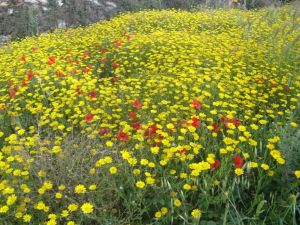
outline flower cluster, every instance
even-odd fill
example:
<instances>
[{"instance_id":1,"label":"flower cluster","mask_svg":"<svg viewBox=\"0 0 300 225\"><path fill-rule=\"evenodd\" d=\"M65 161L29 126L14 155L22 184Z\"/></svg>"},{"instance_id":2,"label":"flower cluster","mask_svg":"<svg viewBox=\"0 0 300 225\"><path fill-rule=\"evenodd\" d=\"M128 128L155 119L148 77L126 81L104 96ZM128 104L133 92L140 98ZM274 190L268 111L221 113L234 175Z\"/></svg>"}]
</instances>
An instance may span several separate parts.
<instances>
[{"instance_id":1,"label":"flower cluster","mask_svg":"<svg viewBox=\"0 0 300 225\"><path fill-rule=\"evenodd\" d=\"M125 14L108 21L98 23L86 28L68 29L25 39L0 48L0 218L7 218L7 222L43 224L79 224L98 223L105 213L103 200L119 195L136 209L148 204L148 212L143 211L146 221L164 220L166 225L173 221L197 221L213 208L206 202L209 194L216 207L224 205L228 195L234 191L230 184L240 185L249 190L256 185L258 179L264 181L280 175L286 163L285 152L280 147L281 138L277 131L285 125L297 131L299 122L292 118L300 98L300 85L299 68L296 62L299 45L290 48L288 56L281 53L299 38L299 29L292 32L285 28L299 23L299 17L295 18L289 7L276 10L277 19L265 20L267 10L244 12L236 10L221 10L190 13L172 10L166 11L146 11ZM297 169L292 176L296 183L300 173ZM112 212L118 207L120 203L114 203ZM137 205L142 197L148 200ZM112 191L105 190L108 183ZM119 208L126 210L124 205Z\"/></svg>"}]
</instances>

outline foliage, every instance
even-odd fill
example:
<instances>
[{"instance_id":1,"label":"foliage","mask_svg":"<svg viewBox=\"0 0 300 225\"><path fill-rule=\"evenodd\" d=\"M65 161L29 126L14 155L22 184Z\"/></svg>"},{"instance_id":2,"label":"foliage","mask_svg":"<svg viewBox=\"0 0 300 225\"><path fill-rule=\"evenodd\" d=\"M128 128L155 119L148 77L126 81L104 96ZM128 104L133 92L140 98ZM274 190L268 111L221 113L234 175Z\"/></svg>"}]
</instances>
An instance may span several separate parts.
<instances>
[{"instance_id":1,"label":"foliage","mask_svg":"<svg viewBox=\"0 0 300 225\"><path fill-rule=\"evenodd\" d=\"M47 0L45 4L44 1L37 1L33 0L34 4L22 1L24 0L13 1L5 0L8 2L15 2L16 5L10 3L8 7L0 7L0 35L9 35L14 40L28 36L30 36L45 32L52 31L59 28L85 26L103 19L108 19L113 17L119 13L126 11L137 11L147 9L166 9L173 8L193 11L205 8L230 8L253 9L269 6L278 6L291 1L283 0L114 0L110 1L106 0Z\"/></svg>"},{"instance_id":2,"label":"foliage","mask_svg":"<svg viewBox=\"0 0 300 225\"><path fill-rule=\"evenodd\" d=\"M194 12L171 10L149 10L133 13L126 13L107 21L103 21L85 28L66 29L25 39L0 48L0 125L0 223L31 224L204 224L283 224L296 225L299 221L299 98L300 94L299 59L300 12L295 5L279 8L254 11L228 10L223 9Z\"/></svg>"}]
</instances>

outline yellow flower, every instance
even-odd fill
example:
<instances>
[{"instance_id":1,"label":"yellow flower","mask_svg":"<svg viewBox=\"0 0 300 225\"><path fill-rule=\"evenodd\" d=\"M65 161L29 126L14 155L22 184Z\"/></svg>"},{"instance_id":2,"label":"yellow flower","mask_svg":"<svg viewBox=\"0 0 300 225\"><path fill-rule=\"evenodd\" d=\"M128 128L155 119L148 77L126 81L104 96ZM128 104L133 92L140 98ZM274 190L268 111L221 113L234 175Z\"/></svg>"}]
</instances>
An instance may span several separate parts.
<instances>
[{"instance_id":1,"label":"yellow flower","mask_svg":"<svg viewBox=\"0 0 300 225\"><path fill-rule=\"evenodd\" d=\"M159 218L158 219L162 217L162 213L159 211L158 210L155 214L155 218Z\"/></svg>"},{"instance_id":2,"label":"yellow flower","mask_svg":"<svg viewBox=\"0 0 300 225\"><path fill-rule=\"evenodd\" d=\"M264 119L258 121L258 122L263 125L268 123L268 121L266 120L262 120Z\"/></svg>"},{"instance_id":3,"label":"yellow flower","mask_svg":"<svg viewBox=\"0 0 300 225\"><path fill-rule=\"evenodd\" d=\"M136 183L136 187L141 189L145 187L145 183L142 181L137 181Z\"/></svg>"},{"instance_id":4,"label":"yellow flower","mask_svg":"<svg viewBox=\"0 0 300 225\"><path fill-rule=\"evenodd\" d=\"M61 152L61 147L59 146L55 146L53 147L51 152L53 153L57 153Z\"/></svg>"},{"instance_id":5,"label":"yellow flower","mask_svg":"<svg viewBox=\"0 0 300 225\"><path fill-rule=\"evenodd\" d=\"M175 128L173 124L172 123L168 123L170 124L167 124L167 128L172 130L173 129Z\"/></svg>"},{"instance_id":6,"label":"yellow flower","mask_svg":"<svg viewBox=\"0 0 300 225\"><path fill-rule=\"evenodd\" d=\"M269 176L273 176L274 175L274 171L270 170L268 170L267 175Z\"/></svg>"},{"instance_id":7,"label":"yellow flower","mask_svg":"<svg viewBox=\"0 0 300 225\"><path fill-rule=\"evenodd\" d=\"M78 194L82 194L86 193L86 189L84 185L79 184L79 186L78 184L75 188L75 193Z\"/></svg>"},{"instance_id":8,"label":"yellow flower","mask_svg":"<svg viewBox=\"0 0 300 225\"><path fill-rule=\"evenodd\" d=\"M177 207L180 207L182 204L180 200L179 199L175 199L174 201L174 205Z\"/></svg>"},{"instance_id":9,"label":"yellow flower","mask_svg":"<svg viewBox=\"0 0 300 225\"><path fill-rule=\"evenodd\" d=\"M241 168L236 168L235 170L235 174L239 176L244 174L244 170Z\"/></svg>"},{"instance_id":10,"label":"yellow flower","mask_svg":"<svg viewBox=\"0 0 300 225\"><path fill-rule=\"evenodd\" d=\"M107 141L106 144L107 147L112 147L114 145L112 141Z\"/></svg>"},{"instance_id":11,"label":"yellow flower","mask_svg":"<svg viewBox=\"0 0 300 225\"><path fill-rule=\"evenodd\" d=\"M239 131L243 131L242 132L246 131L246 127L241 125L239 126L238 127Z\"/></svg>"},{"instance_id":12,"label":"yellow flower","mask_svg":"<svg viewBox=\"0 0 300 225\"><path fill-rule=\"evenodd\" d=\"M155 179L151 177L147 177L146 179L146 183L150 185L154 184L155 183Z\"/></svg>"},{"instance_id":13,"label":"yellow flower","mask_svg":"<svg viewBox=\"0 0 300 225\"><path fill-rule=\"evenodd\" d=\"M116 174L118 170L117 169L116 167L110 167L109 171L110 171L111 174Z\"/></svg>"},{"instance_id":14,"label":"yellow flower","mask_svg":"<svg viewBox=\"0 0 300 225\"><path fill-rule=\"evenodd\" d=\"M97 186L94 184L93 184L89 186L89 190L93 191L96 190Z\"/></svg>"},{"instance_id":15,"label":"yellow flower","mask_svg":"<svg viewBox=\"0 0 300 225\"><path fill-rule=\"evenodd\" d=\"M65 186L63 185L61 185L57 188L62 191L65 189Z\"/></svg>"},{"instance_id":16,"label":"yellow flower","mask_svg":"<svg viewBox=\"0 0 300 225\"><path fill-rule=\"evenodd\" d=\"M296 170L294 173L297 179L299 179L300 177L300 170Z\"/></svg>"},{"instance_id":17,"label":"yellow flower","mask_svg":"<svg viewBox=\"0 0 300 225\"><path fill-rule=\"evenodd\" d=\"M81 209L84 214L88 214L92 213L94 209L93 210L93 205L91 203L87 202L88 203L84 203L81 207Z\"/></svg>"},{"instance_id":18,"label":"yellow flower","mask_svg":"<svg viewBox=\"0 0 300 225\"><path fill-rule=\"evenodd\" d=\"M195 218L200 218L202 214L202 211L198 209L194 209L191 213L191 215Z\"/></svg>"},{"instance_id":19,"label":"yellow flower","mask_svg":"<svg viewBox=\"0 0 300 225\"><path fill-rule=\"evenodd\" d=\"M138 169L134 169L133 172L133 174L137 175L141 173L142 172Z\"/></svg>"},{"instance_id":20,"label":"yellow flower","mask_svg":"<svg viewBox=\"0 0 300 225\"><path fill-rule=\"evenodd\" d=\"M183 187L184 190L191 190L191 185L187 184L184 184Z\"/></svg>"},{"instance_id":21,"label":"yellow flower","mask_svg":"<svg viewBox=\"0 0 300 225\"><path fill-rule=\"evenodd\" d=\"M64 218L69 216L69 212L67 210L63 210L61 214L62 217Z\"/></svg>"},{"instance_id":22,"label":"yellow flower","mask_svg":"<svg viewBox=\"0 0 300 225\"><path fill-rule=\"evenodd\" d=\"M291 122L290 125L295 128L299 127L298 126L298 124L294 122Z\"/></svg>"},{"instance_id":23,"label":"yellow flower","mask_svg":"<svg viewBox=\"0 0 300 225\"><path fill-rule=\"evenodd\" d=\"M36 209L40 210L44 210L46 207L45 203L41 201L39 201L35 206Z\"/></svg>"},{"instance_id":24,"label":"yellow flower","mask_svg":"<svg viewBox=\"0 0 300 225\"><path fill-rule=\"evenodd\" d=\"M168 213L168 209L166 207L162 207L161 209L162 215L164 215Z\"/></svg>"},{"instance_id":25,"label":"yellow flower","mask_svg":"<svg viewBox=\"0 0 300 225\"><path fill-rule=\"evenodd\" d=\"M151 168L155 168L155 163L151 162L149 162L148 166Z\"/></svg>"},{"instance_id":26,"label":"yellow flower","mask_svg":"<svg viewBox=\"0 0 300 225\"><path fill-rule=\"evenodd\" d=\"M39 178L40 177L44 177L45 175L45 174L41 169L38 173Z\"/></svg>"},{"instance_id":27,"label":"yellow flower","mask_svg":"<svg viewBox=\"0 0 300 225\"><path fill-rule=\"evenodd\" d=\"M261 163L261 168L265 170L269 170L269 166L268 165L263 163L262 165Z\"/></svg>"},{"instance_id":28,"label":"yellow flower","mask_svg":"<svg viewBox=\"0 0 300 225\"><path fill-rule=\"evenodd\" d=\"M32 216L28 214L25 214L23 217L23 221L26 222L30 222L32 218Z\"/></svg>"},{"instance_id":29,"label":"yellow flower","mask_svg":"<svg viewBox=\"0 0 300 225\"><path fill-rule=\"evenodd\" d=\"M49 190L51 190L53 186L52 182L48 181L45 181L43 184L44 189Z\"/></svg>"},{"instance_id":30,"label":"yellow flower","mask_svg":"<svg viewBox=\"0 0 300 225\"><path fill-rule=\"evenodd\" d=\"M55 198L60 199L62 198L62 193L58 192L55 194Z\"/></svg>"},{"instance_id":31,"label":"yellow flower","mask_svg":"<svg viewBox=\"0 0 300 225\"><path fill-rule=\"evenodd\" d=\"M251 124L250 127L254 130L258 130L260 128L255 124Z\"/></svg>"},{"instance_id":32,"label":"yellow flower","mask_svg":"<svg viewBox=\"0 0 300 225\"><path fill-rule=\"evenodd\" d=\"M258 163L254 162L250 162L249 164L250 168L257 168L258 167Z\"/></svg>"},{"instance_id":33,"label":"yellow flower","mask_svg":"<svg viewBox=\"0 0 300 225\"><path fill-rule=\"evenodd\" d=\"M157 154L159 153L159 147L151 147L150 152L151 150L151 153L156 155Z\"/></svg>"},{"instance_id":34,"label":"yellow flower","mask_svg":"<svg viewBox=\"0 0 300 225\"><path fill-rule=\"evenodd\" d=\"M74 221L69 221L68 220L67 225L76 225Z\"/></svg>"},{"instance_id":35,"label":"yellow flower","mask_svg":"<svg viewBox=\"0 0 300 225\"><path fill-rule=\"evenodd\" d=\"M57 218L58 217L54 214L52 213L48 215L48 219L52 220L56 220Z\"/></svg>"},{"instance_id":36,"label":"yellow flower","mask_svg":"<svg viewBox=\"0 0 300 225\"><path fill-rule=\"evenodd\" d=\"M285 163L285 159L281 158L283 157L279 157L277 158L276 159L277 163L281 165L284 165Z\"/></svg>"},{"instance_id":37,"label":"yellow flower","mask_svg":"<svg viewBox=\"0 0 300 225\"><path fill-rule=\"evenodd\" d=\"M51 219L45 223L47 224L45 225L56 225L57 224L56 220L52 219Z\"/></svg>"},{"instance_id":38,"label":"yellow flower","mask_svg":"<svg viewBox=\"0 0 300 225\"><path fill-rule=\"evenodd\" d=\"M9 209L10 208L6 205L1 207L0 208L0 213L6 213Z\"/></svg>"},{"instance_id":39,"label":"yellow flower","mask_svg":"<svg viewBox=\"0 0 300 225\"><path fill-rule=\"evenodd\" d=\"M220 184L220 181L216 180L215 181L214 179L213 184L217 186L218 185Z\"/></svg>"},{"instance_id":40,"label":"yellow flower","mask_svg":"<svg viewBox=\"0 0 300 225\"><path fill-rule=\"evenodd\" d=\"M78 205L73 203L68 205L68 210L71 212L73 212L77 210L78 209Z\"/></svg>"},{"instance_id":41,"label":"yellow flower","mask_svg":"<svg viewBox=\"0 0 300 225\"><path fill-rule=\"evenodd\" d=\"M176 170L172 169L171 171L170 169L170 174L172 175L176 174Z\"/></svg>"},{"instance_id":42,"label":"yellow flower","mask_svg":"<svg viewBox=\"0 0 300 225\"><path fill-rule=\"evenodd\" d=\"M14 193L13 195L8 196L6 203L8 206L13 205L17 199L17 197Z\"/></svg>"},{"instance_id":43,"label":"yellow flower","mask_svg":"<svg viewBox=\"0 0 300 225\"><path fill-rule=\"evenodd\" d=\"M25 133L25 130L23 129L21 129L16 132L21 136Z\"/></svg>"},{"instance_id":44,"label":"yellow flower","mask_svg":"<svg viewBox=\"0 0 300 225\"><path fill-rule=\"evenodd\" d=\"M16 212L15 215L15 217L19 219L23 216L22 212Z\"/></svg>"}]
</instances>

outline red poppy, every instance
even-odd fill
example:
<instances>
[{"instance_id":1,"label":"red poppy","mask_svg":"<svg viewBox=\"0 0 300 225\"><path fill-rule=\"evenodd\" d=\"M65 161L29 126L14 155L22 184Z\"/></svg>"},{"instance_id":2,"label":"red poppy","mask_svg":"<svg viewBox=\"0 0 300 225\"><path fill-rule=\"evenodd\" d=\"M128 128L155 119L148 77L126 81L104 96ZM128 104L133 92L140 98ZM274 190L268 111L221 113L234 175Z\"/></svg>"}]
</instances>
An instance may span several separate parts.
<instances>
[{"instance_id":1,"label":"red poppy","mask_svg":"<svg viewBox=\"0 0 300 225\"><path fill-rule=\"evenodd\" d=\"M112 80L114 82L118 82L119 81L117 77L113 77Z\"/></svg>"},{"instance_id":2,"label":"red poppy","mask_svg":"<svg viewBox=\"0 0 300 225\"><path fill-rule=\"evenodd\" d=\"M236 168L242 168L244 163L244 162L243 158L242 158L238 156L234 156L233 158L234 162Z\"/></svg>"},{"instance_id":3,"label":"red poppy","mask_svg":"<svg viewBox=\"0 0 300 225\"><path fill-rule=\"evenodd\" d=\"M15 98L16 94L14 90L12 88L11 90L10 88L9 93L10 98Z\"/></svg>"},{"instance_id":4,"label":"red poppy","mask_svg":"<svg viewBox=\"0 0 300 225\"><path fill-rule=\"evenodd\" d=\"M210 166L212 170L216 170L220 165L220 160L216 159L214 163L210 164Z\"/></svg>"},{"instance_id":5,"label":"red poppy","mask_svg":"<svg viewBox=\"0 0 300 225\"><path fill-rule=\"evenodd\" d=\"M22 82L22 86L26 86L27 84L27 83L26 79L23 79Z\"/></svg>"},{"instance_id":6,"label":"red poppy","mask_svg":"<svg viewBox=\"0 0 300 225\"><path fill-rule=\"evenodd\" d=\"M192 119L193 121L192 126L197 127L201 126L200 125L200 120L198 118L194 117Z\"/></svg>"},{"instance_id":7,"label":"red poppy","mask_svg":"<svg viewBox=\"0 0 300 225\"><path fill-rule=\"evenodd\" d=\"M156 133L157 129L157 125L155 124L154 124L150 126L151 130L151 131L153 134Z\"/></svg>"},{"instance_id":8,"label":"red poppy","mask_svg":"<svg viewBox=\"0 0 300 225\"><path fill-rule=\"evenodd\" d=\"M142 104L139 100L135 100L135 101L131 103L132 106L139 110L141 109L142 105Z\"/></svg>"},{"instance_id":9,"label":"red poppy","mask_svg":"<svg viewBox=\"0 0 300 225\"><path fill-rule=\"evenodd\" d=\"M128 34L126 37L127 40L130 40L131 38L130 34L129 36Z\"/></svg>"},{"instance_id":10,"label":"red poppy","mask_svg":"<svg viewBox=\"0 0 300 225\"><path fill-rule=\"evenodd\" d=\"M87 51L82 54L83 58L84 58L88 57L89 53Z\"/></svg>"},{"instance_id":11,"label":"red poppy","mask_svg":"<svg viewBox=\"0 0 300 225\"><path fill-rule=\"evenodd\" d=\"M81 89L81 87L77 87L76 90L76 92L80 95L84 93Z\"/></svg>"},{"instance_id":12,"label":"red poppy","mask_svg":"<svg viewBox=\"0 0 300 225\"><path fill-rule=\"evenodd\" d=\"M86 67L81 70L85 73L88 73L89 72L89 68Z\"/></svg>"},{"instance_id":13,"label":"red poppy","mask_svg":"<svg viewBox=\"0 0 300 225\"><path fill-rule=\"evenodd\" d=\"M117 137L120 141L128 141L129 140L129 136L124 132L122 130L118 132Z\"/></svg>"},{"instance_id":14,"label":"red poppy","mask_svg":"<svg viewBox=\"0 0 300 225\"><path fill-rule=\"evenodd\" d=\"M72 69L71 73L74 75L77 74L77 70L76 69Z\"/></svg>"},{"instance_id":15,"label":"red poppy","mask_svg":"<svg viewBox=\"0 0 300 225\"><path fill-rule=\"evenodd\" d=\"M108 51L107 50L106 48L102 48L101 51L102 54L104 54Z\"/></svg>"},{"instance_id":16,"label":"red poppy","mask_svg":"<svg viewBox=\"0 0 300 225\"><path fill-rule=\"evenodd\" d=\"M140 123L138 122L134 122L134 124L133 122L131 126L135 129L138 130L142 129L142 127Z\"/></svg>"},{"instance_id":17,"label":"red poppy","mask_svg":"<svg viewBox=\"0 0 300 225\"><path fill-rule=\"evenodd\" d=\"M158 140L162 140L163 138L163 137L160 133L157 137Z\"/></svg>"},{"instance_id":18,"label":"red poppy","mask_svg":"<svg viewBox=\"0 0 300 225\"><path fill-rule=\"evenodd\" d=\"M20 59L23 63L24 62L26 61L26 56L24 55L22 55Z\"/></svg>"},{"instance_id":19,"label":"red poppy","mask_svg":"<svg viewBox=\"0 0 300 225\"><path fill-rule=\"evenodd\" d=\"M262 83L265 82L265 79L261 77L259 79L258 77L258 82Z\"/></svg>"},{"instance_id":20,"label":"red poppy","mask_svg":"<svg viewBox=\"0 0 300 225\"><path fill-rule=\"evenodd\" d=\"M9 80L7 83L7 86L11 86L12 84L11 80L10 82Z\"/></svg>"},{"instance_id":21,"label":"red poppy","mask_svg":"<svg viewBox=\"0 0 300 225\"><path fill-rule=\"evenodd\" d=\"M156 142L151 146L156 147L160 147L161 144L158 142Z\"/></svg>"},{"instance_id":22,"label":"red poppy","mask_svg":"<svg viewBox=\"0 0 300 225\"><path fill-rule=\"evenodd\" d=\"M144 136L146 136L148 138L152 138L152 136L153 136L150 128L146 128L148 129L145 129Z\"/></svg>"},{"instance_id":23,"label":"red poppy","mask_svg":"<svg viewBox=\"0 0 300 225\"><path fill-rule=\"evenodd\" d=\"M228 119L225 117L221 117L220 120L221 124L222 122L226 128L229 128L228 123Z\"/></svg>"},{"instance_id":24,"label":"red poppy","mask_svg":"<svg viewBox=\"0 0 300 225\"><path fill-rule=\"evenodd\" d=\"M182 148L184 149L177 150L177 153L182 154L186 154L187 151L186 148Z\"/></svg>"},{"instance_id":25,"label":"red poppy","mask_svg":"<svg viewBox=\"0 0 300 225\"><path fill-rule=\"evenodd\" d=\"M236 117L233 118L228 120L228 122L232 123L236 126L239 126L240 124L240 123Z\"/></svg>"},{"instance_id":26,"label":"red poppy","mask_svg":"<svg viewBox=\"0 0 300 225\"><path fill-rule=\"evenodd\" d=\"M87 122L91 122L92 121L94 117L92 113L88 113L85 117L85 119Z\"/></svg>"},{"instance_id":27,"label":"red poppy","mask_svg":"<svg viewBox=\"0 0 300 225\"><path fill-rule=\"evenodd\" d=\"M134 112L130 112L129 115L130 120L134 120L136 118L136 114Z\"/></svg>"},{"instance_id":28,"label":"red poppy","mask_svg":"<svg viewBox=\"0 0 300 225\"><path fill-rule=\"evenodd\" d=\"M218 124L214 124L212 125L213 127L212 131L215 132L221 131L220 130L220 128Z\"/></svg>"},{"instance_id":29,"label":"red poppy","mask_svg":"<svg viewBox=\"0 0 300 225\"><path fill-rule=\"evenodd\" d=\"M200 102L198 101L199 100L193 99L191 103L195 109L199 110L200 108L201 110L201 106L202 107Z\"/></svg>"},{"instance_id":30,"label":"red poppy","mask_svg":"<svg viewBox=\"0 0 300 225\"><path fill-rule=\"evenodd\" d=\"M101 58L101 63L104 63L108 60L106 58Z\"/></svg>"},{"instance_id":31,"label":"red poppy","mask_svg":"<svg viewBox=\"0 0 300 225\"><path fill-rule=\"evenodd\" d=\"M96 98L97 96L97 92L94 91L89 93L90 98Z\"/></svg>"},{"instance_id":32,"label":"red poppy","mask_svg":"<svg viewBox=\"0 0 300 225\"><path fill-rule=\"evenodd\" d=\"M33 72L32 71L28 71L27 76L27 80L31 80L33 77Z\"/></svg>"},{"instance_id":33,"label":"red poppy","mask_svg":"<svg viewBox=\"0 0 300 225\"><path fill-rule=\"evenodd\" d=\"M111 65L115 68L116 68L120 65L116 62L115 62Z\"/></svg>"},{"instance_id":34,"label":"red poppy","mask_svg":"<svg viewBox=\"0 0 300 225\"><path fill-rule=\"evenodd\" d=\"M32 51L36 51L38 49L36 47L32 47L31 49Z\"/></svg>"},{"instance_id":35,"label":"red poppy","mask_svg":"<svg viewBox=\"0 0 300 225\"><path fill-rule=\"evenodd\" d=\"M103 136L104 135L108 133L109 133L110 129L105 127L106 128L101 128L99 132L99 134Z\"/></svg>"},{"instance_id":36,"label":"red poppy","mask_svg":"<svg viewBox=\"0 0 300 225\"><path fill-rule=\"evenodd\" d=\"M155 124L152 125L148 128L145 130L144 135L145 136L150 139L153 138L154 134L156 134L157 129L157 125Z\"/></svg>"},{"instance_id":37,"label":"red poppy","mask_svg":"<svg viewBox=\"0 0 300 225\"><path fill-rule=\"evenodd\" d=\"M65 75L63 72L59 71L57 71L56 76L59 77L64 77Z\"/></svg>"},{"instance_id":38,"label":"red poppy","mask_svg":"<svg viewBox=\"0 0 300 225\"><path fill-rule=\"evenodd\" d=\"M116 47L118 48L119 47L122 45L122 42L115 40L114 42Z\"/></svg>"},{"instance_id":39,"label":"red poppy","mask_svg":"<svg viewBox=\"0 0 300 225\"><path fill-rule=\"evenodd\" d=\"M48 65L50 65L54 64L56 60L55 57L51 56L52 57L49 57L48 61Z\"/></svg>"},{"instance_id":40,"label":"red poppy","mask_svg":"<svg viewBox=\"0 0 300 225\"><path fill-rule=\"evenodd\" d=\"M228 119L225 117L221 117L220 120L220 122L225 123L227 123Z\"/></svg>"}]
</instances>

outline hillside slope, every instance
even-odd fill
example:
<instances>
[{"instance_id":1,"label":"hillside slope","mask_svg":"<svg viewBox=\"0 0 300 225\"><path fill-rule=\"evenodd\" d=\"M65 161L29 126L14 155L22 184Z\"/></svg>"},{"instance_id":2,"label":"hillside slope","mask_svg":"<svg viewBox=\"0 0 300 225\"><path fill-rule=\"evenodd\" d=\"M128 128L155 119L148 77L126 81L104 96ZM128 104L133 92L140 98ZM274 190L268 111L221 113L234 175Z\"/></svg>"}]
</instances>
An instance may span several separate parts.
<instances>
[{"instance_id":1,"label":"hillside slope","mask_svg":"<svg viewBox=\"0 0 300 225\"><path fill-rule=\"evenodd\" d=\"M283 147L284 129L288 128L291 134L299 135L300 112L299 107L300 86L299 65L300 41L300 23L299 10L290 6L276 9L262 9L258 11L210 10L194 13L174 10L158 11L151 10L125 14L84 28L68 29L25 39L0 48L0 223L67 224L200 224L243 224L297 224L297 214L299 210L299 155L297 146L290 149Z\"/></svg>"}]
</instances>

